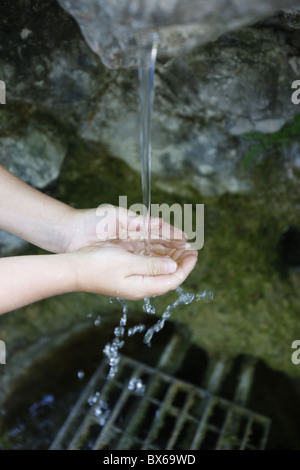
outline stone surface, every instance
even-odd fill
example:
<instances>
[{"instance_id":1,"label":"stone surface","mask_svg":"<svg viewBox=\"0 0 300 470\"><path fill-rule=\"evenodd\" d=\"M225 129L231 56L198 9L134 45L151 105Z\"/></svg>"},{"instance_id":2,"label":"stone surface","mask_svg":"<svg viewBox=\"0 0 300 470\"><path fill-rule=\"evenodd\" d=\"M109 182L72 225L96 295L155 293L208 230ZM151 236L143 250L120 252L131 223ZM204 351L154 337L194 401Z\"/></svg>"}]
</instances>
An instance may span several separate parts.
<instances>
[{"instance_id":1,"label":"stone surface","mask_svg":"<svg viewBox=\"0 0 300 470\"><path fill-rule=\"evenodd\" d=\"M250 143L240 138L247 133L258 133L267 134L277 132L299 111L291 102L291 83L297 76L289 62L294 49L287 43L285 33L267 28L248 28L225 37L187 57L174 59L162 65L158 64L155 86L155 97L152 124L152 173L157 176L161 184L174 191L173 181L189 186L206 196L220 195L226 192L243 193L251 188L250 172L244 172L241 163ZM104 143L113 155L120 157L135 170L139 170L138 121L137 78L134 73L127 72L119 75L110 88L102 97L98 112L94 114L93 119L81 126L80 135L85 140ZM299 68L298 58L294 57L295 62ZM250 50L253 58L249 61Z\"/></svg>"},{"instance_id":2,"label":"stone surface","mask_svg":"<svg viewBox=\"0 0 300 470\"><path fill-rule=\"evenodd\" d=\"M255 0L251 2L244 0L237 1L213 0L209 2L202 0L195 1L169 0L162 2L158 0L131 0L125 3L117 0L92 0L86 3L79 0L58 0L61 6L73 16L79 25L83 35L93 51L99 55L106 66L111 67L125 67L136 66L139 62L137 51L139 41L136 32L142 29L157 29L161 37L160 55L167 57L189 52L195 47L216 39L224 33L254 22L273 13L280 8L298 5L295 0Z\"/></svg>"},{"instance_id":3,"label":"stone surface","mask_svg":"<svg viewBox=\"0 0 300 470\"><path fill-rule=\"evenodd\" d=\"M58 178L60 171L61 165L64 159L66 152L66 143L57 138L53 135L47 135L46 133L34 128L28 128L25 135L1 138L0 157L0 163L4 166L11 172L28 183L37 188L41 189L46 187Z\"/></svg>"},{"instance_id":4,"label":"stone surface","mask_svg":"<svg viewBox=\"0 0 300 470\"><path fill-rule=\"evenodd\" d=\"M189 54L167 59L177 51L164 54L164 44L175 45L171 35L168 40L164 35L168 28L162 28L162 57L158 63L155 81L155 96L152 129L153 147L152 168L158 186L184 194L191 189L210 197L228 192L243 193L253 187L250 170L245 171L241 163L253 143L242 138L245 133L274 133L290 122L299 109L291 103L291 83L298 78L300 67L297 51L299 36L297 28L289 26L290 11L275 16L258 26L233 32L205 46L197 38ZM19 156L22 145L26 148L26 164L19 175L39 187L44 187L57 176L64 149L74 136L79 136L83 142L93 142L105 147L114 156L122 159L139 174L140 170L138 126L138 86L136 70L108 70L91 51L80 34L78 26L53 0L44 2L27 0L19 17L13 16L15 5L4 1L2 7L7 14L2 16L2 28L0 32L0 45L6 41L7 47L0 49L0 76L7 84L8 103L2 113L10 111L6 124L2 126L0 147L1 162L7 163L6 149ZM47 172L35 170L36 175L30 174L36 160L28 135L28 115L32 130L43 120L43 126L39 128L45 142L51 137L52 149L58 149L58 157L50 159L50 144L45 146L49 151L46 160ZM235 2L227 6L222 28L233 29L232 19L238 14L248 23L254 10L248 3L242 1L238 8ZM257 12L262 15L281 4L269 1L260 3ZM194 19L205 22L207 11L201 7ZM221 14L212 1L208 7L210 12L214 11L219 25ZM24 138L14 144L22 126ZM175 12L181 11L177 4L170 2ZM293 25L296 25L297 11L293 10ZM188 36L190 25L181 25ZM87 8L87 4L79 2L77 8ZM102 36L107 37L105 27Z\"/></svg>"}]
</instances>

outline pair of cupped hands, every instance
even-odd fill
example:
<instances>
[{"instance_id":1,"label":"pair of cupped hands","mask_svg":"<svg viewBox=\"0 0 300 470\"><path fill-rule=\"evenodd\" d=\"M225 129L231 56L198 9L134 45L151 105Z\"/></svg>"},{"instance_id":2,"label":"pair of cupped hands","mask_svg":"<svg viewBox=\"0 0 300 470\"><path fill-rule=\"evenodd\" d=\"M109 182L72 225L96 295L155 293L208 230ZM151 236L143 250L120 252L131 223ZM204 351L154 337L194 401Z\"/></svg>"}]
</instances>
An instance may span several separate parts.
<instances>
[{"instance_id":1,"label":"pair of cupped hands","mask_svg":"<svg viewBox=\"0 0 300 470\"><path fill-rule=\"evenodd\" d=\"M72 255L77 278L77 289L87 292L99 293L131 300L135 300L160 295L175 289L184 281L195 266L198 254L197 250L192 250L184 233L176 227L171 226L160 218L150 218L150 230L151 234L150 255L146 256L144 252L145 247L143 237L143 217L136 214L124 208L108 205L102 205L98 209L74 210L68 224L68 232L64 240L63 251Z\"/></svg>"}]
</instances>

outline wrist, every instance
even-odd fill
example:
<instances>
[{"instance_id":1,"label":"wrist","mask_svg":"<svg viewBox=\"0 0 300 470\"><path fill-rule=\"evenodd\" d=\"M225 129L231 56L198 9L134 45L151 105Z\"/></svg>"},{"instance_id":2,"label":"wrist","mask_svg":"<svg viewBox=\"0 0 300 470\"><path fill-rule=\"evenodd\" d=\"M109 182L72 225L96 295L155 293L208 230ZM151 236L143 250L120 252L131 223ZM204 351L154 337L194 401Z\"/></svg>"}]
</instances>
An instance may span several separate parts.
<instances>
[{"instance_id":1,"label":"wrist","mask_svg":"<svg viewBox=\"0 0 300 470\"><path fill-rule=\"evenodd\" d=\"M90 241L95 241L96 237L96 222L97 224L96 209L74 209L70 207L70 210L67 215L65 220L63 236L63 240L61 252L63 253L74 252L88 246L92 242Z\"/></svg>"},{"instance_id":2,"label":"wrist","mask_svg":"<svg viewBox=\"0 0 300 470\"><path fill-rule=\"evenodd\" d=\"M77 252L69 252L52 255L57 258L60 269L60 273L59 277L62 284L62 288L65 293L76 292L83 291L80 273L82 270L80 260Z\"/></svg>"},{"instance_id":3,"label":"wrist","mask_svg":"<svg viewBox=\"0 0 300 470\"><path fill-rule=\"evenodd\" d=\"M73 251L75 251L79 248L72 246L73 241L76 236L76 232L78 228L78 222L80 210L75 209L67 205L64 212L61 216L60 223L58 224L59 236L59 243L57 247L56 253L67 253Z\"/></svg>"}]
</instances>

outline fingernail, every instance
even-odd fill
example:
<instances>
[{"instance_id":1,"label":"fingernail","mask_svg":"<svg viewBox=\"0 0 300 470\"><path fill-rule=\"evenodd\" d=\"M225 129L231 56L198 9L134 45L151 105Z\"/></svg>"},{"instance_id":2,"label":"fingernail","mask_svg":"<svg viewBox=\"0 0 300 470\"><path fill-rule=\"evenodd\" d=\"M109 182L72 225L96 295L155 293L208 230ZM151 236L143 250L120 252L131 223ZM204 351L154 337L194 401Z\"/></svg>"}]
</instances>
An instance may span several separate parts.
<instances>
[{"instance_id":1,"label":"fingernail","mask_svg":"<svg viewBox=\"0 0 300 470\"><path fill-rule=\"evenodd\" d=\"M177 263L175 261L171 260L166 260L164 264L164 270L166 274L170 274L176 272L177 268Z\"/></svg>"}]
</instances>

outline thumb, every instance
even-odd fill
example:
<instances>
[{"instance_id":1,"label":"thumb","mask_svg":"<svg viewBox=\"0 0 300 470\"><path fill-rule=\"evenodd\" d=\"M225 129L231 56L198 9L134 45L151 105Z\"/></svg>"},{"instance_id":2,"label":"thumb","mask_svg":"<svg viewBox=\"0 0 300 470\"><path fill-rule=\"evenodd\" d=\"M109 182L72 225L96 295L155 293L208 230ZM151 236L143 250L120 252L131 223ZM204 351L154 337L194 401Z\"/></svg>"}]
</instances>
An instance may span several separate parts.
<instances>
[{"instance_id":1,"label":"thumb","mask_svg":"<svg viewBox=\"0 0 300 470\"><path fill-rule=\"evenodd\" d=\"M155 257L142 256L136 255L131 271L131 275L155 276L163 274L171 274L177 271L177 263L173 260L169 258Z\"/></svg>"}]
</instances>

